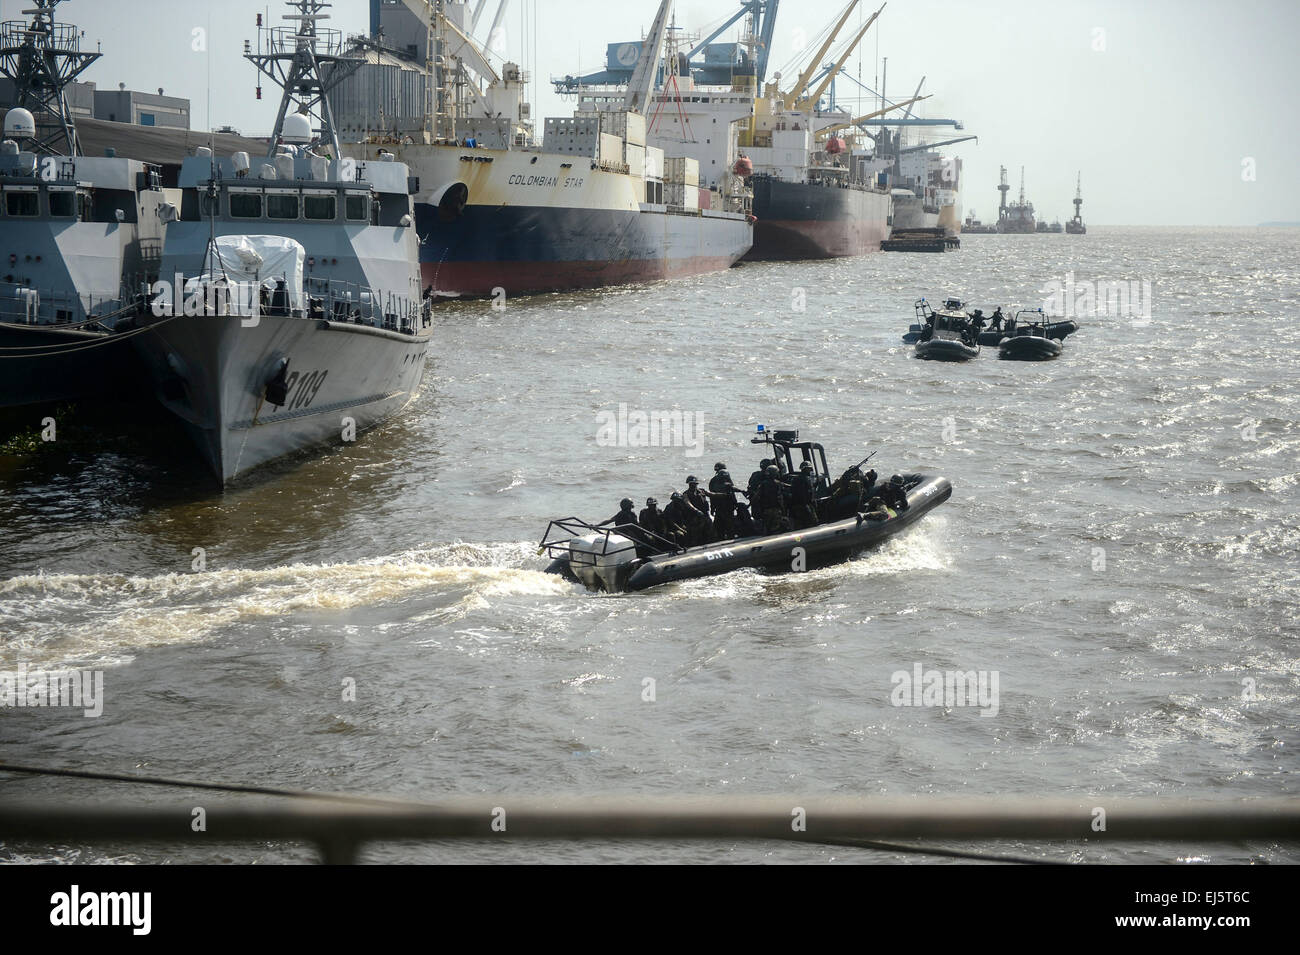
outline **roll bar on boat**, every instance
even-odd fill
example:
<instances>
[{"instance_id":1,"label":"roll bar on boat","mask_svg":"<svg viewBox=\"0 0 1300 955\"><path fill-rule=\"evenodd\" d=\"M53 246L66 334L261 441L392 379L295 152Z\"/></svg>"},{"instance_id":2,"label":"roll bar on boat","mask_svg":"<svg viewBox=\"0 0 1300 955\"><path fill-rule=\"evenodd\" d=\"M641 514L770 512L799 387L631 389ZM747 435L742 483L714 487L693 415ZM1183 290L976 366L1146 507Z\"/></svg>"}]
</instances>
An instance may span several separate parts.
<instances>
[{"instance_id":1,"label":"roll bar on boat","mask_svg":"<svg viewBox=\"0 0 1300 955\"><path fill-rule=\"evenodd\" d=\"M757 435L751 439L751 444L767 444L773 448L776 455L782 457L786 466L787 473L793 474L798 472L798 464L807 461L811 463L820 489L828 488L832 480L827 463L823 446L817 442L799 441L799 434L797 430L769 430L764 424L757 426ZM796 450L801 452L801 457L796 464L791 452Z\"/></svg>"}]
</instances>

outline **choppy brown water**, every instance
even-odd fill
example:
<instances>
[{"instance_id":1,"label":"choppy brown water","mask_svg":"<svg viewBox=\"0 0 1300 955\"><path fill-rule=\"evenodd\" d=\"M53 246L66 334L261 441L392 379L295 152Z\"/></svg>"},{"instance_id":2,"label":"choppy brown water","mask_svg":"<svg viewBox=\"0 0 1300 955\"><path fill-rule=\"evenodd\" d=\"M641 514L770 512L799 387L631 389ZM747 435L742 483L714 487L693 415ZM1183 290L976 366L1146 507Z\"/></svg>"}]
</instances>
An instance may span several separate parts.
<instances>
[{"instance_id":1,"label":"choppy brown water","mask_svg":"<svg viewBox=\"0 0 1300 955\"><path fill-rule=\"evenodd\" d=\"M967 237L959 253L747 266L685 283L444 307L423 394L406 415L347 447L279 463L220 495L207 489L181 434L159 419L118 409L65 422L67 440L0 466L0 667L103 667L106 711L94 720L64 710L0 709L0 757L19 761L428 798L448 793L816 793L1244 796L1292 793L1300 692L1296 513L1300 230L1094 230L1086 236ZM747 440L756 422L795 427L825 443L839 469L877 447L884 469L935 469L953 480L954 498L908 535L848 565L782 578L739 573L626 597L593 596L543 573L534 546L551 516L609 517L622 496L660 498L719 459L746 475L758 456ZM1114 315L1087 319L1058 362L1036 365L981 359L959 366L916 362L899 340L918 296L1035 303L1070 270L1077 280L1152 282L1150 324ZM869 860L880 854L793 846L509 845L375 847L371 859ZM891 706L892 673L923 668L999 671L999 712ZM601 447L597 415L618 408L684 410L702 421L704 449ZM1264 845L1014 847L1051 858L1296 862L1294 850ZM307 859L304 848L271 846L13 850L20 858ZM87 783L0 777L0 797L173 799L174 794ZM193 548L205 548L207 571L192 572ZM340 699L343 679L357 681L356 702ZM656 680L656 702L642 702L643 678Z\"/></svg>"}]
</instances>

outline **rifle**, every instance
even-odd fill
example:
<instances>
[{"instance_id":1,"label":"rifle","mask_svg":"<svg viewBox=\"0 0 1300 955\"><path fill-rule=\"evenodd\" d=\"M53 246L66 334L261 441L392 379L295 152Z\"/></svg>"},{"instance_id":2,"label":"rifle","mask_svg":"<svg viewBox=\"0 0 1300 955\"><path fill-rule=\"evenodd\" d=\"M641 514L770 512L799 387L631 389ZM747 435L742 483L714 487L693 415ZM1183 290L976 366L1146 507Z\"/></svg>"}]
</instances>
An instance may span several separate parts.
<instances>
[{"instance_id":1,"label":"rifle","mask_svg":"<svg viewBox=\"0 0 1300 955\"><path fill-rule=\"evenodd\" d=\"M859 469L871 459L878 451L873 451L865 458L856 465L854 467Z\"/></svg>"}]
</instances>

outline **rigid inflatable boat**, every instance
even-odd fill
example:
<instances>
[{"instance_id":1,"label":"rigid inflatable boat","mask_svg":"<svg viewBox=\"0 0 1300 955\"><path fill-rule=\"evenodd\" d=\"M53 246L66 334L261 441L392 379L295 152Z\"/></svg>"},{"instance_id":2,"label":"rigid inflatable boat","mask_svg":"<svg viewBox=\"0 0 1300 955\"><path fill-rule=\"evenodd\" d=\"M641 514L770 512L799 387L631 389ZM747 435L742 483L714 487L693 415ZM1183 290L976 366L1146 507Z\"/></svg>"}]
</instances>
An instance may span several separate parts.
<instances>
[{"instance_id":1,"label":"rigid inflatable boat","mask_svg":"<svg viewBox=\"0 0 1300 955\"><path fill-rule=\"evenodd\" d=\"M747 567L778 573L796 572L841 562L910 527L951 496L952 488L946 477L930 474L912 473L901 476L908 506L904 509L887 508L870 516L864 513L780 533L732 539L690 547L680 547L639 527L603 527L573 517L551 522L539 548L553 558L546 572L561 574L592 589L615 593L637 591L667 583L726 573ZM806 442L770 441L777 453L785 456L788 472L797 471L789 450L806 449L803 460L813 460L819 487L830 490L822 446ZM797 435L793 432L774 432L778 435ZM830 511L830 499L827 495L825 510Z\"/></svg>"}]
</instances>

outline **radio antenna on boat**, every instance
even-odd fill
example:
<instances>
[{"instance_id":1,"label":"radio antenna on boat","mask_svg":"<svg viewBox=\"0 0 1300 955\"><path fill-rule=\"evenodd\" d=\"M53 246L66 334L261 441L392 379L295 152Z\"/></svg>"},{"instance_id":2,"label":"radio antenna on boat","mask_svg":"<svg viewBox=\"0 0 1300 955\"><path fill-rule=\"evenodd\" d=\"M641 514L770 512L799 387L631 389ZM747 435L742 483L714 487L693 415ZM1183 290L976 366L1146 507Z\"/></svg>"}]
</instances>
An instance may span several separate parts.
<instances>
[{"instance_id":1,"label":"radio antenna on boat","mask_svg":"<svg viewBox=\"0 0 1300 955\"><path fill-rule=\"evenodd\" d=\"M330 92L365 62L363 57L344 55L343 31L319 26L319 21L329 19L329 14L322 12L332 5L318 0L290 0L288 5L299 12L282 16L293 25L275 27L259 26L258 49L245 55L260 71L281 87L283 91L267 155L273 157L281 141L291 101L297 99L297 113L307 118L308 125L317 124L314 141L328 148L332 159L340 158L341 150L329 97Z\"/></svg>"},{"instance_id":2,"label":"radio antenna on boat","mask_svg":"<svg viewBox=\"0 0 1300 955\"><path fill-rule=\"evenodd\" d=\"M32 0L35 6L22 12L33 15L30 24L21 20L7 21L0 25L0 72L14 83L13 106L29 110L37 120L37 135L31 139L35 151L53 155L81 155L75 127L65 96L65 89L101 56L100 52L81 51L80 32L75 25L55 22L54 11L60 0Z\"/></svg>"}]
</instances>

